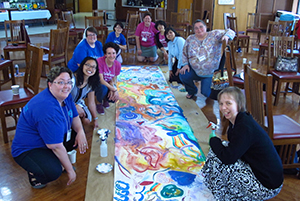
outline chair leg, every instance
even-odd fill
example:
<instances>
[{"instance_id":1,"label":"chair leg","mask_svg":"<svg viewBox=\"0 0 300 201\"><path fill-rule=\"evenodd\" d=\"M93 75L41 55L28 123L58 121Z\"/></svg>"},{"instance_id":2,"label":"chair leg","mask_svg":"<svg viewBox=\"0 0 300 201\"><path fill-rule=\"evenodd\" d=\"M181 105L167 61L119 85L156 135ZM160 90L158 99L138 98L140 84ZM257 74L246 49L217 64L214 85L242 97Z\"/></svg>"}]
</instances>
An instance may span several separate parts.
<instances>
[{"instance_id":1,"label":"chair leg","mask_svg":"<svg viewBox=\"0 0 300 201\"><path fill-rule=\"evenodd\" d=\"M3 137L4 143L8 143L8 139L7 128L6 123L5 114L3 110L0 110L1 122Z\"/></svg>"},{"instance_id":2,"label":"chair leg","mask_svg":"<svg viewBox=\"0 0 300 201\"><path fill-rule=\"evenodd\" d=\"M259 48L257 60L257 64L259 64L261 53L262 50L263 49Z\"/></svg>"},{"instance_id":3,"label":"chair leg","mask_svg":"<svg viewBox=\"0 0 300 201\"><path fill-rule=\"evenodd\" d=\"M278 104L280 93L281 86L282 82L279 80L281 79L277 80L277 86L275 94L274 106L277 106Z\"/></svg>"}]
</instances>

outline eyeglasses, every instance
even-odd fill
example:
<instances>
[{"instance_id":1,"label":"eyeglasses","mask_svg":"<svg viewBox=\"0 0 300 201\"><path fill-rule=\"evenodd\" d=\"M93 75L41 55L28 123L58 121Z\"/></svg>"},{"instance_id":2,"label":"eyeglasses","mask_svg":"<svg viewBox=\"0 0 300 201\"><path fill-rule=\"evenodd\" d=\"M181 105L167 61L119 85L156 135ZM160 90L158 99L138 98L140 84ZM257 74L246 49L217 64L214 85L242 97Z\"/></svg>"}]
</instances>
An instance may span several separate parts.
<instances>
[{"instance_id":1,"label":"eyeglasses","mask_svg":"<svg viewBox=\"0 0 300 201\"><path fill-rule=\"evenodd\" d=\"M98 36L96 34L87 34L87 38L88 37Z\"/></svg>"},{"instance_id":2,"label":"eyeglasses","mask_svg":"<svg viewBox=\"0 0 300 201\"><path fill-rule=\"evenodd\" d=\"M115 29L124 29L122 27L118 26L116 26Z\"/></svg>"},{"instance_id":3,"label":"eyeglasses","mask_svg":"<svg viewBox=\"0 0 300 201\"><path fill-rule=\"evenodd\" d=\"M89 68L91 68L95 70L96 70L97 66L93 66L89 64L83 64Z\"/></svg>"},{"instance_id":4,"label":"eyeglasses","mask_svg":"<svg viewBox=\"0 0 300 201\"><path fill-rule=\"evenodd\" d=\"M58 84L60 86L68 85L71 86L73 85L73 82L71 81L66 82L60 81L56 81L58 82L54 81L53 83Z\"/></svg>"}]
</instances>

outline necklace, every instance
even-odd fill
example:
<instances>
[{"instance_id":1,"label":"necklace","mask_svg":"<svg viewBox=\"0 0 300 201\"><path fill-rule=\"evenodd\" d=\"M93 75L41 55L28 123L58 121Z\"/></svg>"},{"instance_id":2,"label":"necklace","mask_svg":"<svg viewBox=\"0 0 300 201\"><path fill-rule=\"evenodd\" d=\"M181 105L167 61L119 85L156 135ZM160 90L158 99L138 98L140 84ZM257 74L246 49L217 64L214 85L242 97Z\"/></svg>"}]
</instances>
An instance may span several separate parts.
<instances>
[{"instance_id":1,"label":"necklace","mask_svg":"<svg viewBox=\"0 0 300 201\"><path fill-rule=\"evenodd\" d=\"M71 118L66 118L70 116L68 116L68 108L66 104L65 103L67 113L67 117L66 116L60 103L59 104L60 108L64 117L66 124L67 132L67 136L66 141L68 142L71 138L71 126L70 119Z\"/></svg>"}]
</instances>

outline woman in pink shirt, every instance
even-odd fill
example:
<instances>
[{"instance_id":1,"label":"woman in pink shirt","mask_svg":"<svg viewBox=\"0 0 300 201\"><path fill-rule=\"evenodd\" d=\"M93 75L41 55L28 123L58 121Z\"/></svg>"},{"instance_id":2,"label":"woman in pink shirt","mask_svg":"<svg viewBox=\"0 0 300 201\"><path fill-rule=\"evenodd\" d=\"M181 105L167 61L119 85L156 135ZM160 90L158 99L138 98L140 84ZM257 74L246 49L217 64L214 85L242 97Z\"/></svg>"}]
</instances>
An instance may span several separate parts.
<instances>
[{"instance_id":1,"label":"woman in pink shirt","mask_svg":"<svg viewBox=\"0 0 300 201\"><path fill-rule=\"evenodd\" d=\"M109 43L104 44L103 48L104 56L97 59L99 70L100 81L102 85L108 89L108 92L102 103L97 104L96 109L97 107L97 112L102 115L104 115L104 107L107 108L109 107L109 102L113 102L113 103L119 99L119 96L116 85L117 81L117 77L120 73L121 67L121 63L115 59L118 51L119 51L119 46L116 44L112 42L107 42Z\"/></svg>"},{"instance_id":2,"label":"woman in pink shirt","mask_svg":"<svg viewBox=\"0 0 300 201\"><path fill-rule=\"evenodd\" d=\"M144 17L143 18L143 22L142 22L137 26L135 34L136 36L136 43L138 56L137 57L138 61L142 62L148 62L148 58L152 63L156 61L158 57L156 51L157 53L157 48L155 42L155 34L160 31L158 31L155 27L155 23L151 22L151 13L145 13Z\"/></svg>"}]
</instances>

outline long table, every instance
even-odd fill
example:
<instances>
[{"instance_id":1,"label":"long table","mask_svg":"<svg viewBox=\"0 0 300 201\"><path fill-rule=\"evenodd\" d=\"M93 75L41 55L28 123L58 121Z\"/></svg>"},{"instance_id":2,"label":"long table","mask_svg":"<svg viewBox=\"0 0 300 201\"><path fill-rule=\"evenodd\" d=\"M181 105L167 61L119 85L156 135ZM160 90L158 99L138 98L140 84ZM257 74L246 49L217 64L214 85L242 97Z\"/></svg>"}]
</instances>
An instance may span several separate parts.
<instances>
[{"instance_id":1,"label":"long table","mask_svg":"<svg viewBox=\"0 0 300 201\"><path fill-rule=\"evenodd\" d=\"M115 140L116 108L115 104L111 104L110 108L105 110L105 116L99 116L99 124L101 128L106 128L112 131L108 138L108 157L104 158L100 157L99 149L100 143L98 135L95 131L94 134L91 149L91 151L88 176L85 201L98 200L113 200L114 192L114 177L116 177L114 170L106 174L102 174L96 171L96 166L100 163L106 162L115 165ZM201 148L206 155L209 149L208 142L208 138L210 130L206 128L208 121L205 116L197 105L193 100L187 100L185 97L186 93L179 92L178 89L171 89L181 109L196 137ZM167 68L165 65L163 71L166 77ZM119 90L123 87L119 86ZM113 168L121 168L116 166Z\"/></svg>"},{"instance_id":2,"label":"long table","mask_svg":"<svg viewBox=\"0 0 300 201\"><path fill-rule=\"evenodd\" d=\"M46 10L34 10L26 11L28 10L22 11L10 11L11 16L11 20L27 20L44 19L49 19L51 16L51 14L49 10L45 9ZM9 20L9 12L7 11L5 12L0 13L0 22L4 22L5 20Z\"/></svg>"}]
</instances>

